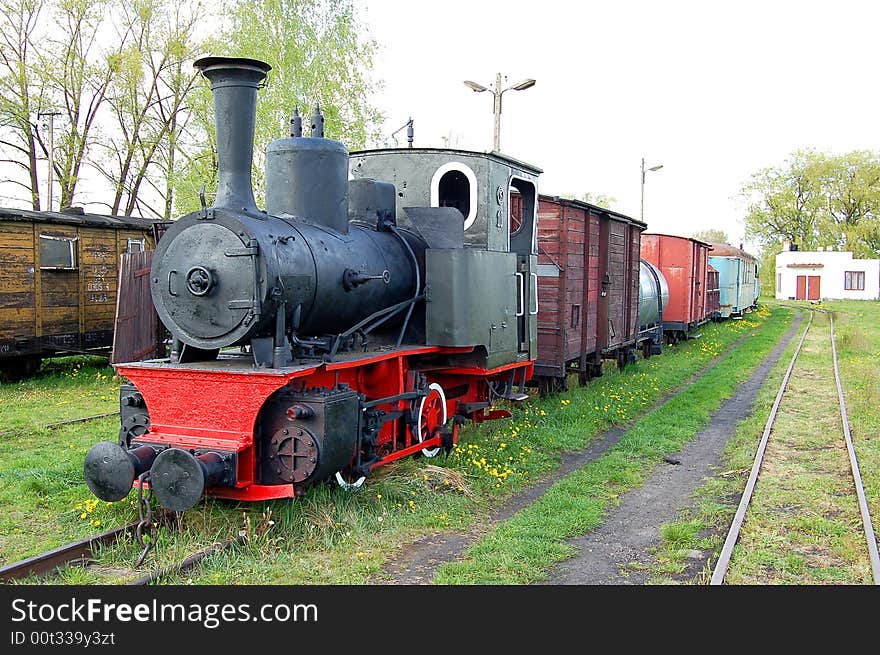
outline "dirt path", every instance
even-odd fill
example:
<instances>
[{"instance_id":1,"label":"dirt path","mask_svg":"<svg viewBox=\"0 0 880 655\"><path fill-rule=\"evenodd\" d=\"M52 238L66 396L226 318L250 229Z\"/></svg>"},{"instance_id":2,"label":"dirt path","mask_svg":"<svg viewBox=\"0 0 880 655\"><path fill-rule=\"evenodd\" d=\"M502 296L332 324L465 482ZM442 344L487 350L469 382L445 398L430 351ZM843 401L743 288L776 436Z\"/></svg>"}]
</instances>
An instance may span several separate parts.
<instances>
[{"instance_id":1,"label":"dirt path","mask_svg":"<svg viewBox=\"0 0 880 655\"><path fill-rule=\"evenodd\" d=\"M563 453L561 465L542 479L540 483L516 494L490 513L485 520L465 533L439 533L420 538L408 546L396 557L388 561L383 572L382 584L429 584L442 564L457 559L464 551L497 523L504 520L533 503L554 483L570 473L599 458L629 430L630 425L621 425L610 429L600 435L584 450ZM644 415L662 406L676 395L702 377L749 336L745 335L727 350L712 360L699 372L682 385L679 389L663 398L640 415ZM786 344L800 323L800 316L796 324L784 339L781 348Z\"/></svg>"},{"instance_id":2,"label":"dirt path","mask_svg":"<svg viewBox=\"0 0 880 655\"><path fill-rule=\"evenodd\" d=\"M791 328L752 375L714 414L709 425L692 439L681 451L669 458L682 462L678 465L664 464L653 472L642 486L624 495L618 507L611 512L597 529L572 541L579 554L559 565L550 575L547 584L644 584L648 575L641 570L628 570L627 565L632 563L647 564L651 563L650 547L659 541L660 526L675 519L679 508L689 504L693 493L717 467L721 451L735 432L738 422L749 414L759 389L800 326L803 316L798 312ZM694 551L695 565L699 568L709 553Z\"/></svg>"}]
</instances>

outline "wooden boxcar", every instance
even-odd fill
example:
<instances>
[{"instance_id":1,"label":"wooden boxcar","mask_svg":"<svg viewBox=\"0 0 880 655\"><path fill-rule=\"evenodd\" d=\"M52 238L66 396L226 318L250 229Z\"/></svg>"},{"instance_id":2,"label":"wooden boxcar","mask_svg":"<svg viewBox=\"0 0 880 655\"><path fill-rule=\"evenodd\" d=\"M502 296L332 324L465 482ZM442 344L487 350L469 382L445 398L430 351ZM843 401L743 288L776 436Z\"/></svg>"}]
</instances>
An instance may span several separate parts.
<instances>
[{"instance_id":1,"label":"wooden boxcar","mask_svg":"<svg viewBox=\"0 0 880 655\"><path fill-rule=\"evenodd\" d=\"M686 337L688 331L704 323L711 318L707 306L707 278L708 254L711 248L710 244L692 238L660 234L647 233L642 235L641 248L641 257L661 270L665 277L669 288L670 298L668 305L664 309L663 320L664 330L670 340L675 341Z\"/></svg>"},{"instance_id":2,"label":"wooden boxcar","mask_svg":"<svg viewBox=\"0 0 880 655\"><path fill-rule=\"evenodd\" d=\"M641 233L646 227L643 223L613 211L580 201L542 195L539 200L538 243L538 343L535 376L542 392L564 388L567 374L576 371L582 383L601 373L603 358L616 358L621 366L632 356L638 335L639 257Z\"/></svg>"},{"instance_id":3,"label":"wooden boxcar","mask_svg":"<svg viewBox=\"0 0 880 655\"><path fill-rule=\"evenodd\" d=\"M118 267L121 253L153 249L155 245L154 221L82 213L74 209L58 212L39 212L0 208L0 372L13 379L34 373L39 367L42 358L61 353L86 352L110 347L113 339Z\"/></svg>"},{"instance_id":4,"label":"wooden boxcar","mask_svg":"<svg viewBox=\"0 0 880 655\"><path fill-rule=\"evenodd\" d=\"M706 308L707 314L710 319L716 319L721 317L720 308L720 291L719 272L710 263L707 268Z\"/></svg>"},{"instance_id":5,"label":"wooden boxcar","mask_svg":"<svg viewBox=\"0 0 880 655\"><path fill-rule=\"evenodd\" d=\"M756 304L758 293L758 272L757 261L753 256L741 249L727 244L712 244L712 251L709 258L710 264L719 271L720 299L720 312L723 317L738 316L750 311Z\"/></svg>"}]
</instances>

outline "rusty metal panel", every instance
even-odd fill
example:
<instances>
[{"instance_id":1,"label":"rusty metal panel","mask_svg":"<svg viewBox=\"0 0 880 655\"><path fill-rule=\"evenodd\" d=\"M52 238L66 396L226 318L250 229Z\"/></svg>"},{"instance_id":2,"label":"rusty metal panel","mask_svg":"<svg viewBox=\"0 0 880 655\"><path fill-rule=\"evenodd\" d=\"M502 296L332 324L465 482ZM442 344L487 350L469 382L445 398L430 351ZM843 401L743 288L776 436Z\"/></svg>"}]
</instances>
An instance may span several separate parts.
<instances>
[{"instance_id":1,"label":"rusty metal panel","mask_svg":"<svg viewBox=\"0 0 880 655\"><path fill-rule=\"evenodd\" d=\"M121 254L120 261L113 344L111 363L138 361L161 355L158 317L153 305L150 288L150 273L153 250Z\"/></svg>"}]
</instances>

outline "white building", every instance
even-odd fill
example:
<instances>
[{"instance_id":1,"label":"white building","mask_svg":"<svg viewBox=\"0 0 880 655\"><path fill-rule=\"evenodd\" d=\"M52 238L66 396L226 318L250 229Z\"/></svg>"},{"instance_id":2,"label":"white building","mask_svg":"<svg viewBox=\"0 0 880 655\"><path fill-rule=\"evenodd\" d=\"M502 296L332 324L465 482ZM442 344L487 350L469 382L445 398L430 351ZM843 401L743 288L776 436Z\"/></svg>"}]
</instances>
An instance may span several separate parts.
<instances>
[{"instance_id":1,"label":"white building","mask_svg":"<svg viewBox=\"0 0 880 655\"><path fill-rule=\"evenodd\" d=\"M873 300L880 298L880 259L853 259L853 253L832 250L802 251L787 249L776 256L776 298L798 300L845 299Z\"/></svg>"}]
</instances>

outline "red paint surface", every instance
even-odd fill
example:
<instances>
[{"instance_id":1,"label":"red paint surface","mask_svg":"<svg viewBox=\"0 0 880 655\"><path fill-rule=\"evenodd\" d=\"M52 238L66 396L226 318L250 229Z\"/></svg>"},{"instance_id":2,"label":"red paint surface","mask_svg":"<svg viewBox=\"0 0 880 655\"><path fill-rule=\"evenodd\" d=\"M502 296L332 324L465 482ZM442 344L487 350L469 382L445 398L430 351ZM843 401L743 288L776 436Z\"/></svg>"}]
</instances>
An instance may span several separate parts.
<instances>
[{"instance_id":1,"label":"red paint surface","mask_svg":"<svg viewBox=\"0 0 880 655\"><path fill-rule=\"evenodd\" d=\"M332 387L340 382L365 395L368 401L412 391L412 369L424 355L458 354L471 349L424 347L395 350L334 363L277 370L254 370L248 361L225 368L199 367L195 365L145 364L126 364L117 366L118 373L135 384L144 398L151 421L149 432L133 442L160 444L187 449L213 449L236 452L238 459L236 487L213 487L206 492L212 496L255 501L296 495L294 485L260 485L255 477L257 463L254 430L260 409L272 394L292 381L311 387ZM417 367L430 383L437 382L447 392L446 409L449 420L456 414L459 403L485 402L489 399L487 380L505 380L512 370L524 369L527 378L531 377L534 362L524 361L489 370L474 368L449 369ZM385 423L379 435L379 454L383 464L440 445L439 433L422 442L414 439L404 418ZM378 406L388 412L406 409L411 401L403 400ZM474 419L485 420L502 416L490 414Z\"/></svg>"},{"instance_id":2,"label":"red paint surface","mask_svg":"<svg viewBox=\"0 0 880 655\"><path fill-rule=\"evenodd\" d=\"M708 318L706 297L709 245L694 239L670 235L650 234L644 233L641 240L641 257L661 270L666 278L669 288L669 304L664 308L663 317L664 322L678 322L690 325L699 324Z\"/></svg>"},{"instance_id":3,"label":"red paint surface","mask_svg":"<svg viewBox=\"0 0 880 655\"><path fill-rule=\"evenodd\" d=\"M807 298L809 300L819 300L821 297L821 276L808 276L807 285L808 289Z\"/></svg>"}]
</instances>

